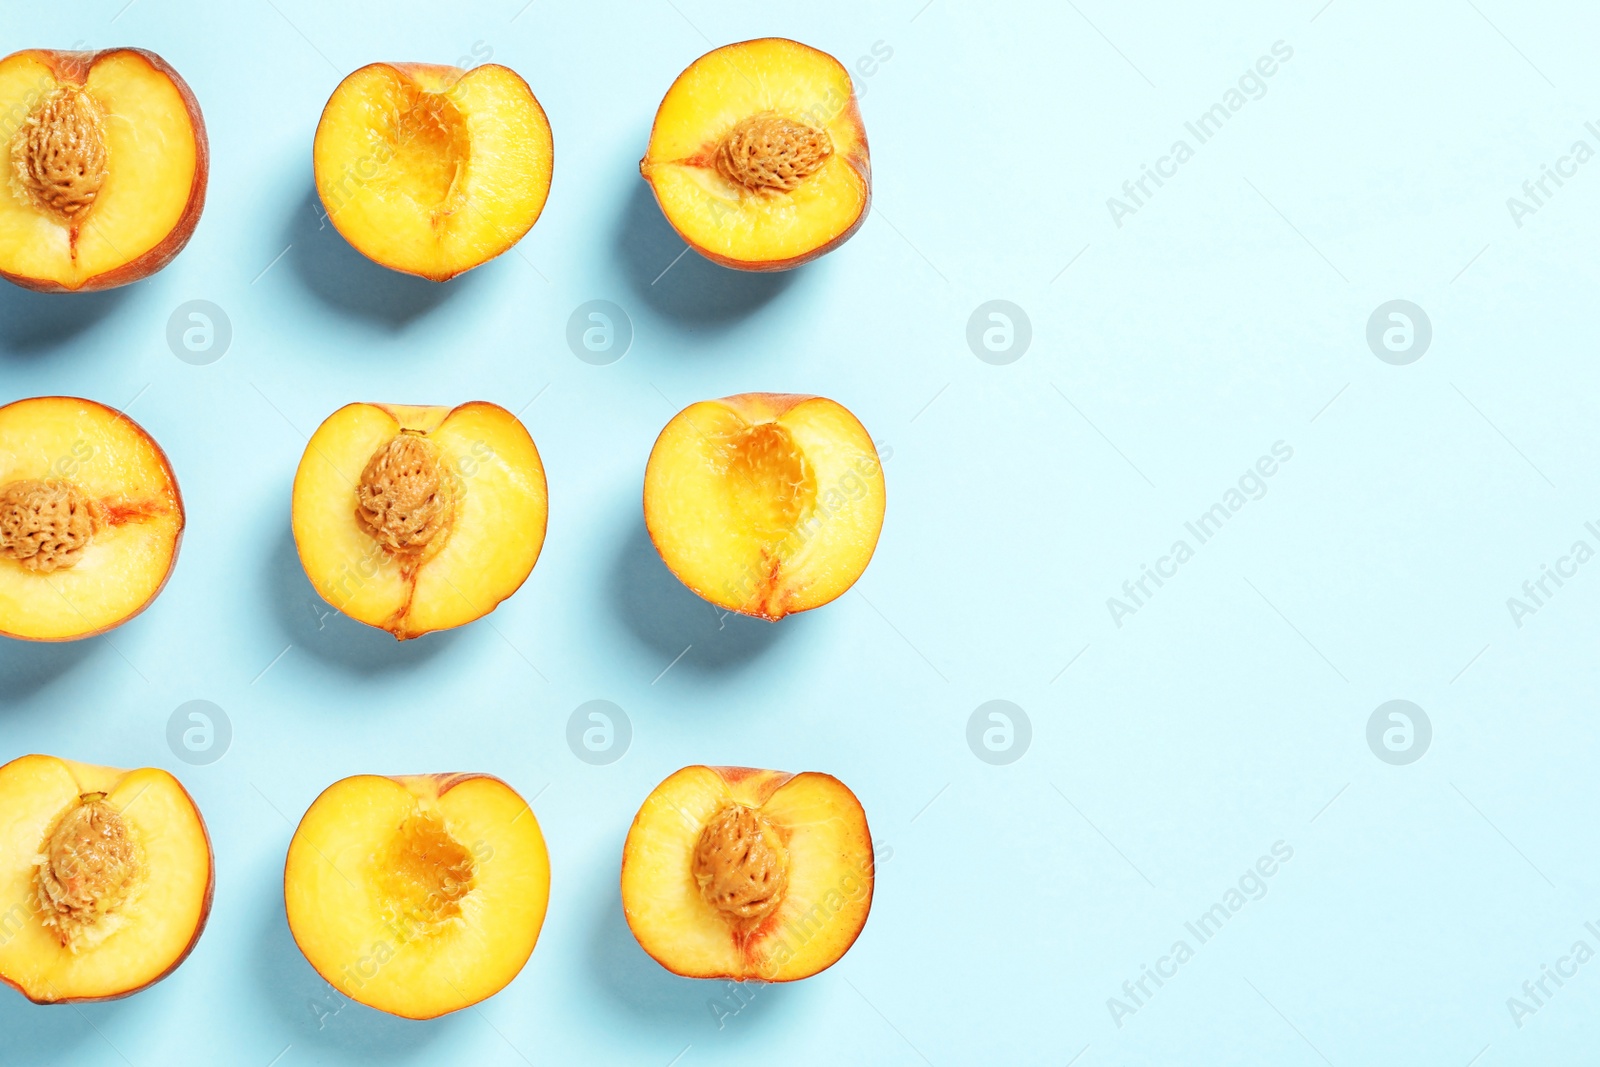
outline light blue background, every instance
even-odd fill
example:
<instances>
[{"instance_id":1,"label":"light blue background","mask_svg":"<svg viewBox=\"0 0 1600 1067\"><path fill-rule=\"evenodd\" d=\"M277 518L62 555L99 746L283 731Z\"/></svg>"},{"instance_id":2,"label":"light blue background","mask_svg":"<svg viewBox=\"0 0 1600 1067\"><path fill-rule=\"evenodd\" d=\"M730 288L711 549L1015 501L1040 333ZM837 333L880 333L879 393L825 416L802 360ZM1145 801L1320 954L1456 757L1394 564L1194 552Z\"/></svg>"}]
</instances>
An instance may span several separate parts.
<instances>
[{"instance_id":1,"label":"light blue background","mask_svg":"<svg viewBox=\"0 0 1600 1067\"><path fill-rule=\"evenodd\" d=\"M170 453L187 501L189 528L171 584L148 612L103 640L0 647L3 749L175 770L204 808L217 854L216 908L193 957L165 983L119 1003L48 1009L0 996L0 1058L30 1064L628 1063L1121 1064L1542 1064L1580 1060L1596 1041L1600 962L1591 962L1518 1028L1505 1003L1600 921L1595 702L1600 563L1590 563L1519 629L1505 603L1597 520L1596 161L1517 227L1505 203L1600 119L1592 8L1458 0L1181 4L641 0L576 3L111 2L8 5L0 17L6 48L148 46L181 70L203 104L213 151L209 203L191 245L166 271L126 291L67 299L0 291L0 399L73 392L128 409ZM488 770L534 799L554 865L550 915L522 976L481 1007L427 1024L399 1022L333 995L296 952L282 916L281 863L294 823L324 785L358 771ZM308 432L351 399L450 404L480 397L522 412L550 471L550 537L529 583L485 621L406 645L322 610L289 540L289 484ZM727 987L672 978L637 949L620 915L616 868L629 819L657 780L694 761L828 771L854 787L884 845L871 922L842 963L808 982L763 990L720 1030L707 1004ZM669 577L644 538L638 494L653 436L683 404L745 390L814 391L846 403L885 447L889 513L876 557L855 592L778 626L719 618ZM675 74L713 44L790 35L854 63L881 42L893 56L858 82L875 164L873 214L847 246L787 276L739 276L708 264L681 249L636 173L656 104ZM376 58L452 62L487 50L528 79L555 127L557 170L543 219L515 251L442 289L381 271L319 224L309 167L319 109L344 73ZM1279 440L1295 455L1138 613L1115 626L1105 604ZM1294 56L1145 206L1116 226L1106 205L1280 39ZM1106 1005L1279 840L1294 858L1119 1029ZM1392 697L1416 701L1432 719L1432 748L1409 767L1380 763L1364 739L1369 714ZM636 337L621 363L585 365L564 342L572 309L597 297L625 307ZM620 763L586 766L565 745L568 714L596 697L626 708L635 738ZM189 768L166 747L167 716L191 698L222 705L235 734L221 762ZM1367 316L1396 297L1426 309L1435 339L1419 363L1391 367L1366 347ZM167 317L191 298L224 307L235 335L220 363L191 367L167 349ZM968 715L999 697L1032 717L1032 747L1009 767L980 763L964 740ZM1010 366L981 363L964 340L972 309L998 297L1027 310L1033 345Z\"/></svg>"}]
</instances>

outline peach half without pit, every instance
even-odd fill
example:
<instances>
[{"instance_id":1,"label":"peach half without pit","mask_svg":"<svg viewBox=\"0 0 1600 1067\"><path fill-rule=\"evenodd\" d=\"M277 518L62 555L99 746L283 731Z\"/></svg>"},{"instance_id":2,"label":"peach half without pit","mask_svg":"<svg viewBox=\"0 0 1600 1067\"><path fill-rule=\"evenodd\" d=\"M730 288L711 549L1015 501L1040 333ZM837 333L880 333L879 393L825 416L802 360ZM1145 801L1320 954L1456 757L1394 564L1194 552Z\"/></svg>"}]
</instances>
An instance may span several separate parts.
<instances>
[{"instance_id":1,"label":"peach half without pit","mask_svg":"<svg viewBox=\"0 0 1600 1067\"><path fill-rule=\"evenodd\" d=\"M205 127L197 101L184 80L160 57L143 49L120 48L90 53L25 49L0 60L0 143L7 177L0 195L0 276L29 289L52 292L99 290L135 282L164 267L189 242L205 203L209 155Z\"/></svg>"},{"instance_id":2,"label":"peach half without pit","mask_svg":"<svg viewBox=\"0 0 1600 1067\"><path fill-rule=\"evenodd\" d=\"M452 408L353 403L330 414L309 441L294 479L292 513L293 534L303 568L318 594L343 613L403 640L468 623L488 613L523 584L540 554L546 530L547 482L539 454L523 423L499 405L478 401Z\"/></svg>"},{"instance_id":3,"label":"peach half without pit","mask_svg":"<svg viewBox=\"0 0 1600 1067\"><path fill-rule=\"evenodd\" d=\"M185 521L180 491L165 454L141 427L120 412L90 400L67 397L43 397L17 401L0 408L0 635L33 640L62 641L97 635L135 616L152 602L163 587L176 561Z\"/></svg>"},{"instance_id":4,"label":"peach half without pit","mask_svg":"<svg viewBox=\"0 0 1600 1067\"><path fill-rule=\"evenodd\" d=\"M884 519L885 491L879 455L868 433L851 413L833 400L807 395L752 393L692 404L672 419L657 438L646 467L643 502L647 532L666 565L690 589L716 606L772 621L828 603L848 590L864 571L873 554Z\"/></svg>"},{"instance_id":5,"label":"peach half without pit","mask_svg":"<svg viewBox=\"0 0 1600 1067\"><path fill-rule=\"evenodd\" d=\"M341 993L371 1007L410 1019L430 1019L474 1004L498 992L518 974L531 955L542 927L549 895L549 855L537 820L526 802L503 780L483 774L437 774L393 777L360 774L334 783L317 798L294 831L283 876L287 919L295 941L312 966Z\"/></svg>"},{"instance_id":6,"label":"peach half without pit","mask_svg":"<svg viewBox=\"0 0 1600 1067\"><path fill-rule=\"evenodd\" d=\"M212 904L214 865L207 829L191 797L173 775L159 769L123 770L28 754L0 767L0 965L0 979L36 1003L106 1000L133 994L166 976L188 956L203 930Z\"/></svg>"},{"instance_id":7,"label":"peach half without pit","mask_svg":"<svg viewBox=\"0 0 1600 1067\"><path fill-rule=\"evenodd\" d=\"M722 266L753 271L783 271L820 256L846 241L865 220L870 199L870 167L867 140L849 73L833 56L789 39L767 38L720 47L696 60L670 87L657 112L641 169L670 224L688 245Z\"/></svg>"},{"instance_id":8,"label":"peach half without pit","mask_svg":"<svg viewBox=\"0 0 1600 1067\"><path fill-rule=\"evenodd\" d=\"M453 66L379 62L362 67L344 79L328 101L316 131L313 150L315 184L329 220L352 246L379 265L435 281L446 281L507 251L533 227L547 200L553 169L553 138L546 115L524 79L507 67L489 63L465 70Z\"/></svg>"},{"instance_id":9,"label":"peach half without pit","mask_svg":"<svg viewBox=\"0 0 1600 1067\"><path fill-rule=\"evenodd\" d=\"M690 766L675 772L653 790L638 812L625 841L621 874L621 894L626 920L642 948L667 969L684 977L785 982L808 977L832 965L853 945L868 918L874 887L874 852L864 811L853 793L835 777L815 772L797 774L737 767Z\"/></svg>"}]
</instances>

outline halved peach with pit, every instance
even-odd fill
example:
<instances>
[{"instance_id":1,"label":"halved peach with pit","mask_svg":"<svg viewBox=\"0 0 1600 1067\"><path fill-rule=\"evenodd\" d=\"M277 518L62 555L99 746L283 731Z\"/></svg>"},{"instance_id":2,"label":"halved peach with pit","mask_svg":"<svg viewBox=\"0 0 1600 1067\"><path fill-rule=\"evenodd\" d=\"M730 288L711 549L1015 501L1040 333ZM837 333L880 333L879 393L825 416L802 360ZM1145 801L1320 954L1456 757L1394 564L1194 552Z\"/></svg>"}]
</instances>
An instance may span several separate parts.
<instances>
[{"instance_id":1,"label":"halved peach with pit","mask_svg":"<svg viewBox=\"0 0 1600 1067\"><path fill-rule=\"evenodd\" d=\"M173 775L159 769L124 770L29 754L0 767L0 946L0 979L37 1003L107 1000L129 995L165 977L187 957L203 930L212 903L214 864L205 824L191 797Z\"/></svg>"},{"instance_id":2,"label":"halved peach with pit","mask_svg":"<svg viewBox=\"0 0 1600 1067\"><path fill-rule=\"evenodd\" d=\"M690 766L677 771L654 789L640 809L625 840L620 892L627 922L642 948L667 969L685 977L789 981L808 977L832 965L853 945L868 918L874 887L874 853L864 811L853 793L834 776L813 772L798 774L738 767Z\"/></svg>"},{"instance_id":3,"label":"halved peach with pit","mask_svg":"<svg viewBox=\"0 0 1600 1067\"><path fill-rule=\"evenodd\" d=\"M758 271L785 270L818 257L846 241L865 220L870 199L870 163L866 136L849 73L833 56L789 39L767 38L720 47L696 60L670 87L657 112L640 172L651 186L667 220L686 243L711 260L728 267Z\"/></svg>"},{"instance_id":4,"label":"halved peach with pit","mask_svg":"<svg viewBox=\"0 0 1600 1067\"><path fill-rule=\"evenodd\" d=\"M849 410L829 399L807 395L751 393L692 404L667 424L654 445L645 473L644 512L648 534L669 569L694 592L719 607L770 620L828 603L848 590L864 571L873 554L884 518L885 492L881 465L871 437Z\"/></svg>"},{"instance_id":5,"label":"halved peach with pit","mask_svg":"<svg viewBox=\"0 0 1600 1067\"><path fill-rule=\"evenodd\" d=\"M0 60L0 147L5 147L8 179L0 196L0 276L27 288L44 291L99 290L138 281L165 266L189 242L205 203L209 154L205 127L197 101L185 81L160 57L143 49L119 48L90 53L27 49Z\"/></svg>"},{"instance_id":6,"label":"halved peach with pit","mask_svg":"<svg viewBox=\"0 0 1600 1067\"><path fill-rule=\"evenodd\" d=\"M526 802L504 781L481 773L396 776L359 775L336 782L317 798L300 822L289 847L284 877L287 918L294 939L313 967L341 993L364 1004L408 1019L428 1019L470 1006L498 992L518 974L531 955L543 924L549 892L548 854L537 820Z\"/></svg>"},{"instance_id":7,"label":"halved peach with pit","mask_svg":"<svg viewBox=\"0 0 1600 1067\"><path fill-rule=\"evenodd\" d=\"M339 611L403 640L474 621L515 592L529 575L543 546L547 513L547 485L540 455L527 431L514 415L497 405L479 401L452 408L355 403L339 409L320 426L307 445L294 481L292 515L294 538L304 570L318 593Z\"/></svg>"},{"instance_id":8,"label":"halved peach with pit","mask_svg":"<svg viewBox=\"0 0 1600 1067\"><path fill-rule=\"evenodd\" d=\"M436 281L446 281L507 251L531 229L545 205L553 170L553 140L547 117L525 81L508 67L487 63L467 71L452 66L379 62L361 68L342 80L325 107L314 140L314 175L319 196L334 227L360 252L383 266Z\"/></svg>"},{"instance_id":9,"label":"halved peach with pit","mask_svg":"<svg viewBox=\"0 0 1600 1067\"><path fill-rule=\"evenodd\" d=\"M139 425L120 412L88 399L44 396L0 406L0 635L36 640L57 641L94 636L126 621L147 607L163 587L175 563L186 519L176 479L163 451Z\"/></svg>"}]
</instances>

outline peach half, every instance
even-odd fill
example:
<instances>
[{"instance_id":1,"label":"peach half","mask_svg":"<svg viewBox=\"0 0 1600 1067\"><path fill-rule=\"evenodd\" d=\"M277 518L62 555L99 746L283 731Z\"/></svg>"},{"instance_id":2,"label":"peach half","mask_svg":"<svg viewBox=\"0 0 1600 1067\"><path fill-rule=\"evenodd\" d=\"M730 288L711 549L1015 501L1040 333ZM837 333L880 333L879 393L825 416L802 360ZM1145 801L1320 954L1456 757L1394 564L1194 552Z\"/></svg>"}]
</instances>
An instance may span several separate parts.
<instances>
[{"instance_id":1,"label":"peach half","mask_svg":"<svg viewBox=\"0 0 1600 1067\"><path fill-rule=\"evenodd\" d=\"M784 271L822 255L846 241L865 220L870 199L870 167L867 140L849 72L832 55L787 39L766 38L720 47L696 60L672 84L658 109L641 169L669 222L688 245L722 266L753 271Z\"/></svg>"},{"instance_id":2,"label":"peach half","mask_svg":"<svg viewBox=\"0 0 1600 1067\"><path fill-rule=\"evenodd\" d=\"M317 592L339 611L403 640L468 623L488 613L518 589L531 572L544 544L548 487L539 454L522 422L499 405L478 401L451 408L354 403L339 409L327 418L308 442L293 484L292 530L302 565Z\"/></svg>"},{"instance_id":3,"label":"peach half","mask_svg":"<svg viewBox=\"0 0 1600 1067\"><path fill-rule=\"evenodd\" d=\"M176 560L186 520L176 480L164 452L143 429L124 414L93 401L67 396L19 400L0 408L0 635L57 642L97 635L128 620L149 605L164 586Z\"/></svg>"},{"instance_id":4,"label":"peach half","mask_svg":"<svg viewBox=\"0 0 1600 1067\"><path fill-rule=\"evenodd\" d=\"M884 518L885 492L881 465L871 436L848 410L830 399L806 395L753 393L694 403L672 419L657 438L646 467L643 501L647 532L666 565L690 589L717 606L771 621L828 603L848 590L864 571L873 554Z\"/></svg>"},{"instance_id":5,"label":"peach half","mask_svg":"<svg viewBox=\"0 0 1600 1067\"><path fill-rule=\"evenodd\" d=\"M188 242L200 218L206 195L209 154L205 127L197 101L185 81L160 57L143 49L120 48L90 53L25 49L0 60L0 148L5 149L8 178L0 195L0 276L26 288L43 291L99 290L135 282L164 267Z\"/></svg>"},{"instance_id":6,"label":"peach half","mask_svg":"<svg viewBox=\"0 0 1600 1067\"><path fill-rule=\"evenodd\" d=\"M626 920L642 948L667 969L683 977L789 981L808 977L832 965L853 945L868 918L874 887L874 854L864 810L852 792L834 777L816 772L797 774L737 767L690 766L673 774L654 789L638 812L625 841L621 873L621 894Z\"/></svg>"},{"instance_id":7,"label":"peach half","mask_svg":"<svg viewBox=\"0 0 1600 1067\"><path fill-rule=\"evenodd\" d=\"M342 994L371 1007L410 1019L430 1019L474 1004L498 992L520 972L536 945L547 907L550 876L547 849L537 820L525 801L501 779L479 773L399 776L356 775L334 783L319 796L302 819L289 845L284 878L287 918L293 937L311 965Z\"/></svg>"},{"instance_id":8,"label":"peach half","mask_svg":"<svg viewBox=\"0 0 1600 1067\"><path fill-rule=\"evenodd\" d=\"M444 282L507 251L531 229L545 206L553 171L553 139L547 116L525 81L508 67L489 63L465 71L454 66L380 62L365 66L344 78L328 101L316 131L313 150L315 183L329 220L350 244L380 266Z\"/></svg>"},{"instance_id":9,"label":"peach half","mask_svg":"<svg viewBox=\"0 0 1600 1067\"><path fill-rule=\"evenodd\" d=\"M114 999L137 992L169 974L189 955L203 930L212 904L214 865L207 829L191 797L173 775L159 769L123 770L28 754L0 767L0 965L0 978L37 1004Z\"/></svg>"}]
</instances>

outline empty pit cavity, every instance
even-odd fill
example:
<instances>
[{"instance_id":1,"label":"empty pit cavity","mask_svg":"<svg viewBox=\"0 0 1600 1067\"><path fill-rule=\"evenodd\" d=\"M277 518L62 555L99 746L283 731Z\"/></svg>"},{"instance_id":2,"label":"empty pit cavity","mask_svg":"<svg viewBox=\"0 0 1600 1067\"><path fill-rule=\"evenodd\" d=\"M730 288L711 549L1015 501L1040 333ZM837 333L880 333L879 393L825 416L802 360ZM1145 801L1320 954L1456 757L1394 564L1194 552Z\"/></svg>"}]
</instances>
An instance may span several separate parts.
<instances>
[{"instance_id":1,"label":"empty pit cavity","mask_svg":"<svg viewBox=\"0 0 1600 1067\"><path fill-rule=\"evenodd\" d=\"M446 93L422 91L408 86L392 114L387 139L392 155L385 173L395 190L442 215L453 210L452 202L465 170L470 149L466 121Z\"/></svg>"},{"instance_id":2,"label":"empty pit cavity","mask_svg":"<svg viewBox=\"0 0 1600 1067\"><path fill-rule=\"evenodd\" d=\"M808 514L816 500L816 481L812 469L786 429L775 422L753 424L729 436L717 450L735 514L741 516L749 530L766 550L780 543Z\"/></svg>"},{"instance_id":3,"label":"empty pit cavity","mask_svg":"<svg viewBox=\"0 0 1600 1067\"><path fill-rule=\"evenodd\" d=\"M475 865L471 852L451 834L437 815L431 812L421 812L406 819L400 828L384 867L389 895L399 917L431 926L460 916L463 900L475 885Z\"/></svg>"}]
</instances>

